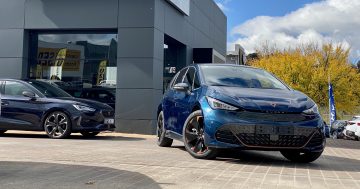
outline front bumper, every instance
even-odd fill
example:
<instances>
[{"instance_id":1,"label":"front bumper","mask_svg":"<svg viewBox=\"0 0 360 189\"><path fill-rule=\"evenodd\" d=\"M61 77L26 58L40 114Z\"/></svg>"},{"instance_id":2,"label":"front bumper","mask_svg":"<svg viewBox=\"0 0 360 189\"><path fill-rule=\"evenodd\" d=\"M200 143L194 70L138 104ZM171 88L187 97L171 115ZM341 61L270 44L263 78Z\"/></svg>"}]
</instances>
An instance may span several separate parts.
<instances>
[{"instance_id":1,"label":"front bumper","mask_svg":"<svg viewBox=\"0 0 360 189\"><path fill-rule=\"evenodd\" d=\"M90 112L86 113L84 112L77 116L74 116L72 120L73 123L72 132L78 132L85 131L92 132L113 131L115 130L115 124L107 124L105 123L105 119L114 119L114 111L112 110L100 110L102 111L98 111L91 113Z\"/></svg>"},{"instance_id":2,"label":"front bumper","mask_svg":"<svg viewBox=\"0 0 360 189\"><path fill-rule=\"evenodd\" d=\"M325 137L323 121L320 116L307 116L300 114L276 114L255 112L215 110L211 109L206 102L201 104L204 117L205 131L205 143L208 147L217 148L236 148L247 149L270 150L276 151L281 150L296 149L302 151L310 151L314 152L319 151L323 151L326 141Z\"/></svg>"}]
</instances>

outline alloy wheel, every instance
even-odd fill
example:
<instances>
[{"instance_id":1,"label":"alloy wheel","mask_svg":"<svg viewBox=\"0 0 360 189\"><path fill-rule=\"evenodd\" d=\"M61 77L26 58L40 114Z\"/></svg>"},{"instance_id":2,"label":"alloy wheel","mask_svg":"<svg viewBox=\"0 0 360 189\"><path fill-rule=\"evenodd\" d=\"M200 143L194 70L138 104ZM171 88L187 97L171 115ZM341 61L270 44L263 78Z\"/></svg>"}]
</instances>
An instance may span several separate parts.
<instances>
[{"instance_id":1,"label":"alloy wheel","mask_svg":"<svg viewBox=\"0 0 360 189\"><path fill-rule=\"evenodd\" d=\"M61 112L54 112L49 115L45 121L44 125L46 133L51 137L54 138L62 138L68 135L69 125L70 125L68 117L63 113Z\"/></svg>"},{"instance_id":2,"label":"alloy wheel","mask_svg":"<svg viewBox=\"0 0 360 189\"><path fill-rule=\"evenodd\" d=\"M160 141L163 134L163 120L164 122L163 118L163 114L162 113L160 114L159 115L157 123L157 135L158 141Z\"/></svg>"},{"instance_id":3,"label":"alloy wheel","mask_svg":"<svg viewBox=\"0 0 360 189\"><path fill-rule=\"evenodd\" d=\"M186 126L185 131L185 141L191 151L197 154L203 154L207 152L209 150L207 146L206 148L204 137L204 126L203 117L201 116L195 116L190 120Z\"/></svg>"}]
</instances>

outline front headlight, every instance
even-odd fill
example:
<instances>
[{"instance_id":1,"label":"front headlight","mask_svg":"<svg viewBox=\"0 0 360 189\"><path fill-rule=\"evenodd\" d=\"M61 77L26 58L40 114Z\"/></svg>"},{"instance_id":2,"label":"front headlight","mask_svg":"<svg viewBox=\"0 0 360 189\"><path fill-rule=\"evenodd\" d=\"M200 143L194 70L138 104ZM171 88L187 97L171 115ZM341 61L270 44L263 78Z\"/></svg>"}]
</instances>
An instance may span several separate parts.
<instances>
[{"instance_id":1,"label":"front headlight","mask_svg":"<svg viewBox=\"0 0 360 189\"><path fill-rule=\"evenodd\" d=\"M206 97L208 102L212 109L230 110L231 111L238 110L238 108L233 106L220 101L216 99L210 97Z\"/></svg>"},{"instance_id":2,"label":"front headlight","mask_svg":"<svg viewBox=\"0 0 360 189\"><path fill-rule=\"evenodd\" d=\"M97 111L95 109L88 106L82 105L75 105L77 104L73 105L77 110L81 111L92 112Z\"/></svg>"},{"instance_id":3,"label":"front headlight","mask_svg":"<svg viewBox=\"0 0 360 189\"><path fill-rule=\"evenodd\" d=\"M315 104L314 106L309 109L303 111L304 114L312 115L315 114L319 114L318 106Z\"/></svg>"}]
</instances>

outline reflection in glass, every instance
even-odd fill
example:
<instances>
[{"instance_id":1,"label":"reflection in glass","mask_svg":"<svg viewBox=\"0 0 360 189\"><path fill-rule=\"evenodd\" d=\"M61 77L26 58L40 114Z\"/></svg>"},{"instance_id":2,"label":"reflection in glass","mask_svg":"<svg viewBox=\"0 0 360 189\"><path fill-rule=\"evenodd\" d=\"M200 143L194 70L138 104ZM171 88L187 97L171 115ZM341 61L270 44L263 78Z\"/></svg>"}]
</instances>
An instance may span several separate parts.
<instances>
[{"instance_id":1,"label":"reflection in glass","mask_svg":"<svg viewBox=\"0 0 360 189\"><path fill-rule=\"evenodd\" d=\"M101 86L106 87L116 87L117 61L117 34L39 34L37 37L37 53L32 55L37 57L32 59L30 66L30 78L33 78L51 81L51 82L56 81L59 86L68 90L73 90L85 88L89 88Z\"/></svg>"}]
</instances>

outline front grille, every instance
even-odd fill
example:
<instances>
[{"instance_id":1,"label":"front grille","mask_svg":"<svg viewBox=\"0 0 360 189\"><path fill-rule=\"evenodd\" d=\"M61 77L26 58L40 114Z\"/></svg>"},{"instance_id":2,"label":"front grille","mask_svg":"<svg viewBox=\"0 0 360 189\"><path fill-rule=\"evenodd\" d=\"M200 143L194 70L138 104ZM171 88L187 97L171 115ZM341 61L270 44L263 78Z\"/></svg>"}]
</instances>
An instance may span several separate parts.
<instances>
[{"instance_id":1,"label":"front grille","mask_svg":"<svg viewBox=\"0 0 360 189\"><path fill-rule=\"evenodd\" d=\"M298 127L288 126L270 126L240 125L228 125L222 127L217 131L215 136L218 141L233 144L242 144L251 147L285 147L294 148L303 147L309 140L313 136L317 129L311 128ZM318 138L315 138L314 141L318 142Z\"/></svg>"},{"instance_id":2,"label":"front grille","mask_svg":"<svg viewBox=\"0 0 360 189\"><path fill-rule=\"evenodd\" d=\"M308 137L300 135L273 135L273 136L269 134L256 134L240 133L236 135L242 143L243 143L248 146L254 146L275 147L301 147L305 145L307 141Z\"/></svg>"},{"instance_id":3,"label":"front grille","mask_svg":"<svg viewBox=\"0 0 360 189\"><path fill-rule=\"evenodd\" d=\"M111 110L107 111L108 110L103 110L102 113L103 116L106 117L114 117L114 111Z\"/></svg>"}]
</instances>

